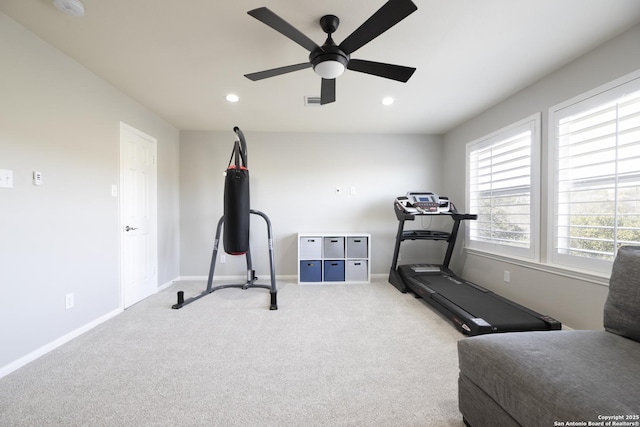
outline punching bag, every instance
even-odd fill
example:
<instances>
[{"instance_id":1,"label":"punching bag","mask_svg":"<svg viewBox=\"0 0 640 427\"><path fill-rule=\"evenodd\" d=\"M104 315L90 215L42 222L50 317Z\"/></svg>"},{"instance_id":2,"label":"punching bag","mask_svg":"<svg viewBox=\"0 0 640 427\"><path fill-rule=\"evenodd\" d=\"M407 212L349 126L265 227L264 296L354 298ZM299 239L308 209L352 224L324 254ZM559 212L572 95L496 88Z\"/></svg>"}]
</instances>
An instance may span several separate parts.
<instances>
[{"instance_id":1,"label":"punching bag","mask_svg":"<svg viewBox=\"0 0 640 427\"><path fill-rule=\"evenodd\" d=\"M250 205L249 180L249 171L247 165L246 143L243 135L239 128L235 127L234 130L239 138L235 142L225 177L224 198L224 226L223 243L225 252L232 255L241 255L246 253L249 247Z\"/></svg>"}]
</instances>

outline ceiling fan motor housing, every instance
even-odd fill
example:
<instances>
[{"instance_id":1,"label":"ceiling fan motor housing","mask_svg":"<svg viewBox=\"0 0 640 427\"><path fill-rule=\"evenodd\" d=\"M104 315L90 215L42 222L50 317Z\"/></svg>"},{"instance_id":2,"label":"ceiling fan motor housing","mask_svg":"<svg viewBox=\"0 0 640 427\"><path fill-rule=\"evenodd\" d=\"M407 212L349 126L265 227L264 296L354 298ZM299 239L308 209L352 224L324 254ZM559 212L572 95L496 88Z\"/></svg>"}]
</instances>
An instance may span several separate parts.
<instances>
[{"instance_id":1,"label":"ceiling fan motor housing","mask_svg":"<svg viewBox=\"0 0 640 427\"><path fill-rule=\"evenodd\" d=\"M312 65L314 70L317 74L322 76L328 72L330 78L334 78L341 74L346 68L349 61L350 57L336 45L331 36L338 28L340 21L338 17L334 15L326 15L321 18L319 22L324 32L328 34L326 42L322 45L321 49L316 49L310 53L309 60ZM331 67L329 64L321 65L319 70L315 68L319 65L328 61L336 62L342 65L342 71L336 63ZM332 72L328 69L333 67Z\"/></svg>"},{"instance_id":2,"label":"ceiling fan motor housing","mask_svg":"<svg viewBox=\"0 0 640 427\"><path fill-rule=\"evenodd\" d=\"M330 74L329 78L337 77L337 75L331 75L331 71L322 71L323 66L320 66L320 69L316 70L317 66L328 61L339 62L342 66L342 71L336 70L334 74L341 74L346 68L350 58L350 56L343 51L336 45L331 36L338 28L340 21L338 17L334 15L325 15L319 20L322 30L329 35L326 41L322 46L321 49L316 49L310 53L309 60L312 65L315 72L321 76L327 72Z\"/></svg>"},{"instance_id":3,"label":"ceiling fan motor housing","mask_svg":"<svg viewBox=\"0 0 640 427\"><path fill-rule=\"evenodd\" d=\"M309 54L309 59L314 69L321 63L327 61L336 61L342 64L346 68L350 58L350 56L344 53L339 47L334 44L326 44L322 46L323 50L319 51L314 51Z\"/></svg>"}]
</instances>

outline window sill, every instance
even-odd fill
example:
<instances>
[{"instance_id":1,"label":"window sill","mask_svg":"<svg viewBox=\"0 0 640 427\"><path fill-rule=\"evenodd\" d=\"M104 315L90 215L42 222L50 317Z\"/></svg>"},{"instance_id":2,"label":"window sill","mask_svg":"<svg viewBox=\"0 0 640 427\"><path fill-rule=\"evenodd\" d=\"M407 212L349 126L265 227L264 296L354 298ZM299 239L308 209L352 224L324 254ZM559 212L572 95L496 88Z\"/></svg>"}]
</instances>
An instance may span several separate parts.
<instances>
[{"instance_id":1,"label":"window sill","mask_svg":"<svg viewBox=\"0 0 640 427\"><path fill-rule=\"evenodd\" d=\"M520 258L510 257L485 251L481 251L476 249L464 248L468 254L493 260L507 263L547 273L584 281L595 284L608 287L609 285L609 276L593 272L587 273L563 267L542 263Z\"/></svg>"}]
</instances>

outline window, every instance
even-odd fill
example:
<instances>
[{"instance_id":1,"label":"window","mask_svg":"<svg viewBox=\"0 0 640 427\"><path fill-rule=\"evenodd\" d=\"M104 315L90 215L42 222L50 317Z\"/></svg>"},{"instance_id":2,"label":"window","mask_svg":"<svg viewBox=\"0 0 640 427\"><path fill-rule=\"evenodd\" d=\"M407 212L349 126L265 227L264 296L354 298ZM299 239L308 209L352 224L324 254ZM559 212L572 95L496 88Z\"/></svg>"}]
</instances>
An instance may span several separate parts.
<instances>
[{"instance_id":1,"label":"window","mask_svg":"<svg viewBox=\"0 0 640 427\"><path fill-rule=\"evenodd\" d=\"M620 246L625 245L640 245L640 78L636 74L635 79L614 83L604 90L596 91L551 109L550 163L553 167L552 194L549 249L551 260L554 264L601 272L608 272Z\"/></svg>"},{"instance_id":2,"label":"window","mask_svg":"<svg viewBox=\"0 0 640 427\"><path fill-rule=\"evenodd\" d=\"M540 113L526 119L478 140L472 142L467 145L467 205L470 212L478 214L477 221L468 221L467 246L476 249L528 258L537 258L537 241L539 195L538 182L540 135Z\"/></svg>"}]
</instances>

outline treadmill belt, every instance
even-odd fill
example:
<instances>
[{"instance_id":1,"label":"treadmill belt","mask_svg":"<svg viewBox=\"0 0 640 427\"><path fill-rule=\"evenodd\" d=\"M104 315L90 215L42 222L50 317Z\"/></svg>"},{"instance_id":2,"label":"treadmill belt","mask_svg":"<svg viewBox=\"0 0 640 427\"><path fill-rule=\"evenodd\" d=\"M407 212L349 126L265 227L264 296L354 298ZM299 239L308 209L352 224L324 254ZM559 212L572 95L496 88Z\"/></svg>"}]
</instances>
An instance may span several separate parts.
<instances>
[{"instance_id":1,"label":"treadmill belt","mask_svg":"<svg viewBox=\"0 0 640 427\"><path fill-rule=\"evenodd\" d=\"M443 297L448 300L476 318L481 318L498 329L516 331L516 330L547 329L546 322L524 311L520 307L513 305L502 299L496 297L496 294L478 289L448 276L436 275L413 276L414 278L437 293L430 297L436 301Z\"/></svg>"}]
</instances>

